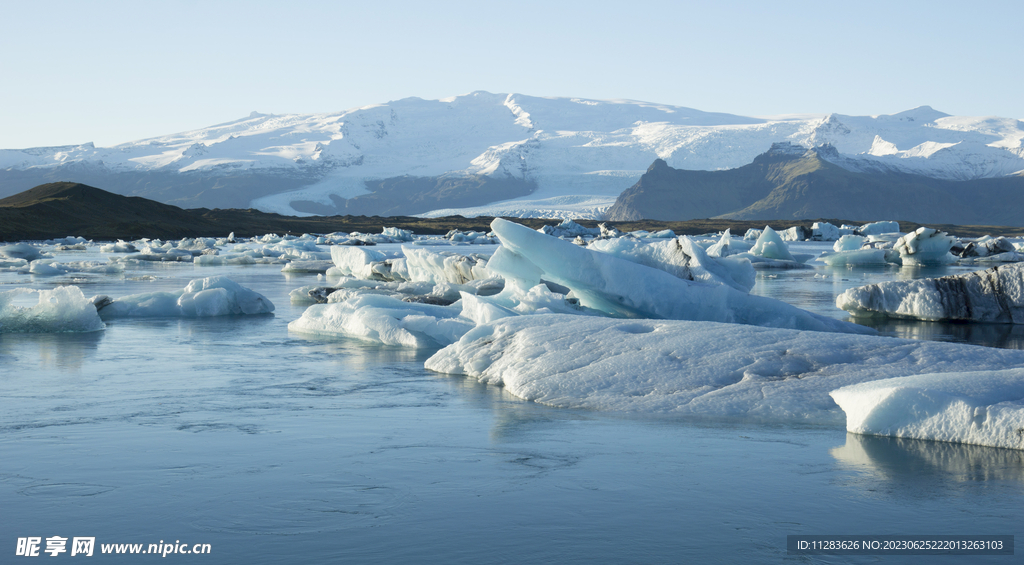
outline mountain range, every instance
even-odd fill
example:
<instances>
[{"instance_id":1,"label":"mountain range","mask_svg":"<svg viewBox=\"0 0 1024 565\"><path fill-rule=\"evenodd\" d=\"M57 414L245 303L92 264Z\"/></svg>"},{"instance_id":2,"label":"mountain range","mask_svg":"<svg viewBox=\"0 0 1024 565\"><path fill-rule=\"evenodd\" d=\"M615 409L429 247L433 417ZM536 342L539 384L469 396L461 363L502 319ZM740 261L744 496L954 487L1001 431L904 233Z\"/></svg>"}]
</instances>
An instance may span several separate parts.
<instances>
[{"instance_id":1,"label":"mountain range","mask_svg":"<svg viewBox=\"0 0 1024 565\"><path fill-rule=\"evenodd\" d=\"M105 147L83 145L0 150L0 199L43 183L58 181L81 182L125 195L140 196L181 207L250 208L290 215L382 215L548 217L603 218L623 191L639 182L653 162L660 159L670 169L717 172L748 166L777 142L830 153L821 167L837 175L904 175L947 182L1007 178L1024 171L1024 123L1013 118L951 116L925 106L897 114L870 117L845 115L758 117L706 112L684 107L623 100L608 101L477 92L439 100L411 98L334 113L295 115L258 114L207 128ZM719 214L790 214L791 208L761 204L751 210L753 193L732 202L745 205L721 210ZM848 217L848 213L804 216Z\"/></svg>"},{"instance_id":2,"label":"mountain range","mask_svg":"<svg viewBox=\"0 0 1024 565\"><path fill-rule=\"evenodd\" d=\"M699 218L716 218L742 220L765 219L791 220L840 217L868 223L880 218L938 224L1024 226L1024 174L954 181L895 171L857 171L842 167L845 160L830 144L811 148L783 142L775 144L751 163L734 169L715 171L694 171L670 168L664 160L656 160L636 184L623 192L607 213L607 219L615 221L633 221L641 219L678 221Z\"/></svg>"}]
</instances>

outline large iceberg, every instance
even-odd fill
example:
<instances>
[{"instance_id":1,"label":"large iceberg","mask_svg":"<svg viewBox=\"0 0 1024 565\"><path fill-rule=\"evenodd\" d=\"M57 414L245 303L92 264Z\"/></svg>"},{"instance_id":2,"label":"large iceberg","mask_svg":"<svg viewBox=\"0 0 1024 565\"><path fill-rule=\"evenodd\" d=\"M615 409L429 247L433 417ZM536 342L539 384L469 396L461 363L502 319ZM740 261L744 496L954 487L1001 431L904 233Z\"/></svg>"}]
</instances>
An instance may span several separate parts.
<instances>
[{"instance_id":1,"label":"large iceberg","mask_svg":"<svg viewBox=\"0 0 1024 565\"><path fill-rule=\"evenodd\" d=\"M87 332L103 330L105 326L93 305L77 286L61 286L50 290L37 290L25 288L17 288L7 291L0 291L0 333L38 333ZM19 306L14 303L20 296L38 294L38 303L32 306Z\"/></svg>"},{"instance_id":2,"label":"large iceberg","mask_svg":"<svg viewBox=\"0 0 1024 565\"><path fill-rule=\"evenodd\" d=\"M271 301L259 293L243 287L223 275L193 280L182 290L173 292L157 292L137 294L114 299L104 296L96 296L91 299L102 320L130 317L184 317L189 318L247 314L264 314L273 312L275 308Z\"/></svg>"},{"instance_id":3,"label":"large iceberg","mask_svg":"<svg viewBox=\"0 0 1024 565\"><path fill-rule=\"evenodd\" d=\"M917 230L899 238L893 248L900 253L904 265L917 265L946 264L954 262L955 258L949 251L956 242L955 238L945 233L932 228L921 227Z\"/></svg>"},{"instance_id":4,"label":"large iceberg","mask_svg":"<svg viewBox=\"0 0 1024 565\"><path fill-rule=\"evenodd\" d=\"M531 288L544 281L550 281L569 289L582 305L618 317L702 320L810 330L858 333L875 333L871 329L811 313L774 299L746 294L726 285L700 283L681 279L662 271L589 250L558 239L549 237L523 226L498 218L490 225L502 242L488 263L489 270L517 283L521 288Z\"/></svg>"},{"instance_id":5,"label":"large iceberg","mask_svg":"<svg viewBox=\"0 0 1024 565\"><path fill-rule=\"evenodd\" d=\"M946 441L1007 448L1024 449L1024 368L1002 370L930 374L899 377L862 383L841 388L830 393L837 403L847 414L847 430L854 433Z\"/></svg>"},{"instance_id":6,"label":"large iceberg","mask_svg":"<svg viewBox=\"0 0 1024 565\"><path fill-rule=\"evenodd\" d=\"M937 278L877 283L847 290L836 298L836 306L856 316L878 316L936 321L943 320L1022 324L1024 320L1024 264L999 265L986 270Z\"/></svg>"},{"instance_id":7,"label":"large iceberg","mask_svg":"<svg viewBox=\"0 0 1024 565\"><path fill-rule=\"evenodd\" d=\"M448 374L465 374L491 384L502 385L513 395L553 406L628 411L658 412L727 417L740 416L783 421L843 423L843 414L828 393L853 384L907 375L992 370L1024 364L1024 351L884 337L801 331L717 323L667 320L631 320L559 315L506 317L469 330L458 342L441 350L425 362L428 369Z\"/></svg>"}]
</instances>

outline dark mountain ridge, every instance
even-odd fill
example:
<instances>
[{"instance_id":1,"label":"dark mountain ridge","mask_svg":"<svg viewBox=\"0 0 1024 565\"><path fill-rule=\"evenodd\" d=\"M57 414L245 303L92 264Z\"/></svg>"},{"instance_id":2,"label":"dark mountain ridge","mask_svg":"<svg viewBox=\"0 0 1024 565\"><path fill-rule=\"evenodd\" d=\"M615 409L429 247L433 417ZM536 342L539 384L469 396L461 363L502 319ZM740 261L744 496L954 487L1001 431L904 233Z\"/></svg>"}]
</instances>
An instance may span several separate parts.
<instances>
[{"instance_id":1,"label":"dark mountain ridge","mask_svg":"<svg viewBox=\"0 0 1024 565\"><path fill-rule=\"evenodd\" d=\"M749 164L735 169L719 171L694 171L674 169L658 159L635 185L622 193L608 213L608 220L620 221L644 218L666 221L679 221L697 218L725 218L739 220L794 220L807 218L840 217L862 222L884 219L911 220L928 224L987 225L1024 226L1024 177L1018 175L998 178L952 181L896 172L854 172L833 163L840 157L829 144L808 150L788 143L777 144Z\"/></svg>"}]
</instances>

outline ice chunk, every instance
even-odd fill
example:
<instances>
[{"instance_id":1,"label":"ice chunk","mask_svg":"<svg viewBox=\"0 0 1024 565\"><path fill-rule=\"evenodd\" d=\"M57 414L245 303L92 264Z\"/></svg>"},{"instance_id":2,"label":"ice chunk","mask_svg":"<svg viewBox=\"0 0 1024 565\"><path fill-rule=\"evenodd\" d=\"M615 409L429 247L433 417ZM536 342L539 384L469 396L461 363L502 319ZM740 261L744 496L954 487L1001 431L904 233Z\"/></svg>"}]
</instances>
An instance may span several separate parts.
<instances>
[{"instance_id":1,"label":"ice chunk","mask_svg":"<svg viewBox=\"0 0 1024 565\"><path fill-rule=\"evenodd\" d=\"M864 236L885 234L890 233L896 233L900 232L899 224L895 221L880 221L866 224L858 228L859 234Z\"/></svg>"},{"instance_id":2,"label":"ice chunk","mask_svg":"<svg viewBox=\"0 0 1024 565\"><path fill-rule=\"evenodd\" d=\"M949 252L956 240L952 236L932 228L921 227L917 230L900 238L893 248L900 253L904 265L948 264L956 260Z\"/></svg>"},{"instance_id":3,"label":"ice chunk","mask_svg":"<svg viewBox=\"0 0 1024 565\"><path fill-rule=\"evenodd\" d=\"M104 320L128 317L185 317L189 318L247 314L264 314L273 312L275 308L271 301L260 294L241 286L225 276L217 276L192 280L182 291L145 293L116 298L99 308L100 317Z\"/></svg>"},{"instance_id":4,"label":"ice chunk","mask_svg":"<svg viewBox=\"0 0 1024 565\"><path fill-rule=\"evenodd\" d=\"M587 236L596 237L601 235L602 231L600 228L587 228L582 226L571 220L566 219L556 226L544 226L538 230L542 233L556 237L563 237L574 238L578 236Z\"/></svg>"},{"instance_id":5,"label":"ice chunk","mask_svg":"<svg viewBox=\"0 0 1024 565\"><path fill-rule=\"evenodd\" d=\"M436 253L426 249L403 246L402 250L406 259L406 267L408 271L408 280L416 281L447 282L457 284L464 284L473 280L492 278L493 274L487 269L487 258L480 255L461 255L453 253Z\"/></svg>"},{"instance_id":6,"label":"ice chunk","mask_svg":"<svg viewBox=\"0 0 1024 565\"><path fill-rule=\"evenodd\" d=\"M413 241L413 232L410 230L406 230L395 227L383 227L382 235L390 239L394 242L409 242Z\"/></svg>"},{"instance_id":7,"label":"ice chunk","mask_svg":"<svg viewBox=\"0 0 1024 565\"><path fill-rule=\"evenodd\" d=\"M6 257L10 259L23 259L30 262L41 258L45 255L39 249L32 245L27 243L13 243L15 244L0 245L0 257Z\"/></svg>"},{"instance_id":8,"label":"ice chunk","mask_svg":"<svg viewBox=\"0 0 1024 565\"><path fill-rule=\"evenodd\" d=\"M900 258L898 254L890 250L880 249L856 249L854 250L841 251L820 258L819 260L831 267L857 265L865 266L868 265L885 265L893 263L900 264Z\"/></svg>"},{"instance_id":9,"label":"ice chunk","mask_svg":"<svg viewBox=\"0 0 1024 565\"><path fill-rule=\"evenodd\" d=\"M840 237L833 246L833 250L837 252L857 250L861 248L866 238L862 236L848 234Z\"/></svg>"},{"instance_id":10,"label":"ice chunk","mask_svg":"<svg viewBox=\"0 0 1024 565\"><path fill-rule=\"evenodd\" d=\"M428 347L452 343L475 325L472 321L458 318L461 308L402 301L396 297L368 294L349 297L344 301L325 304L315 304L306 309L301 318L288 324L289 331L318 335L347 336L360 338L388 345L398 345L408 347Z\"/></svg>"},{"instance_id":11,"label":"ice chunk","mask_svg":"<svg viewBox=\"0 0 1024 565\"><path fill-rule=\"evenodd\" d=\"M61 286L51 290L39 290L20 288L7 291L0 291L0 333L50 333L99 331L106 328L93 305L77 286ZM19 295L38 294L38 303L30 307L17 306L13 303Z\"/></svg>"},{"instance_id":12,"label":"ice chunk","mask_svg":"<svg viewBox=\"0 0 1024 565\"><path fill-rule=\"evenodd\" d=\"M331 257L334 264L337 268L337 274L341 276L349 276L364 279L369 279L373 276L372 263L384 261L387 256L382 252L362 247L340 246L331 246Z\"/></svg>"},{"instance_id":13,"label":"ice chunk","mask_svg":"<svg viewBox=\"0 0 1024 565\"><path fill-rule=\"evenodd\" d=\"M1024 263L997 266L986 270L937 278L902 281L891 281L849 289L837 297L836 306L856 316L877 316L926 320L945 320L1024 324Z\"/></svg>"},{"instance_id":14,"label":"ice chunk","mask_svg":"<svg viewBox=\"0 0 1024 565\"><path fill-rule=\"evenodd\" d=\"M490 226L503 242L488 263L488 268L525 288L530 288L545 280L569 288L583 306L604 312L610 316L703 320L825 331L873 333L870 329L817 315L773 299L746 294L726 285L698 283L677 278L665 272L577 246L555 238L550 238L523 226L498 218Z\"/></svg>"},{"instance_id":15,"label":"ice chunk","mask_svg":"<svg viewBox=\"0 0 1024 565\"><path fill-rule=\"evenodd\" d=\"M831 396L847 415L847 430L855 433L952 442L1017 449L1024 448L1024 369L1014 368L1008 370L928 374L898 377L851 385L831 392Z\"/></svg>"},{"instance_id":16,"label":"ice chunk","mask_svg":"<svg viewBox=\"0 0 1024 565\"><path fill-rule=\"evenodd\" d=\"M726 229L718 242L708 247L706 251L709 257L720 258L742 253L748 252L753 245L753 243L745 239L741 239L733 238L729 229Z\"/></svg>"},{"instance_id":17,"label":"ice chunk","mask_svg":"<svg viewBox=\"0 0 1024 565\"><path fill-rule=\"evenodd\" d=\"M424 364L428 369L449 374L464 374L503 387L516 396L554 406L579 408L723 416L744 416L777 420L843 423L843 414L828 393L853 384L911 374L1002 369L1024 364L1024 351L883 337L789 330L707 322L660 320L630 320L561 315L505 317L470 330L458 342L436 353Z\"/></svg>"},{"instance_id":18,"label":"ice chunk","mask_svg":"<svg viewBox=\"0 0 1024 565\"><path fill-rule=\"evenodd\" d=\"M840 232L839 228L828 222L816 222L812 224L812 232L811 239L815 241L837 241L840 237Z\"/></svg>"},{"instance_id":19,"label":"ice chunk","mask_svg":"<svg viewBox=\"0 0 1024 565\"><path fill-rule=\"evenodd\" d=\"M767 226L762 231L755 244L750 251L751 254L768 259L788 261L795 261L795 259L782 239L771 227Z\"/></svg>"},{"instance_id":20,"label":"ice chunk","mask_svg":"<svg viewBox=\"0 0 1024 565\"><path fill-rule=\"evenodd\" d=\"M619 238L592 241L587 249L609 254L629 261L664 271L682 279L710 283L725 284L743 292L749 292L755 281L755 273L748 260L737 258L716 260L708 256L704 249L697 245L688 237L683 236L673 240L648 242L631 238Z\"/></svg>"},{"instance_id":21,"label":"ice chunk","mask_svg":"<svg viewBox=\"0 0 1024 565\"><path fill-rule=\"evenodd\" d=\"M84 261L78 262L60 263L51 259L40 259L32 262L29 266L29 273L38 276L58 276L73 273L112 274L123 274L125 265L117 263L108 263L93 261Z\"/></svg>"},{"instance_id":22,"label":"ice chunk","mask_svg":"<svg viewBox=\"0 0 1024 565\"><path fill-rule=\"evenodd\" d=\"M1015 253L1016 249L1014 245L1004 237L993 238L986 236L974 242L968 243L960 253L960 257L988 257L986 256L1008 253Z\"/></svg>"},{"instance_id":23,"label":"ice chunk","mask_svg":"<svg viewBox=\"0 0 1024 565\"><path fill-rule=\"evenodd\" d=\"M331 261L324 261L292 261L287 264L280 270L285 273L326 273L335 264Z\"/></svg>"},{"instance_id":24,"label":"ice chunk","mask_svg":"<svg viewBox=\"0 0 1024 565\"><path fill-rule=\"evenodd\" d=\"M777 233L782 240L791 242L802 241L809 239L811 235L811 231L802 226L794 226Z\"/></svg>"}]
</instances>

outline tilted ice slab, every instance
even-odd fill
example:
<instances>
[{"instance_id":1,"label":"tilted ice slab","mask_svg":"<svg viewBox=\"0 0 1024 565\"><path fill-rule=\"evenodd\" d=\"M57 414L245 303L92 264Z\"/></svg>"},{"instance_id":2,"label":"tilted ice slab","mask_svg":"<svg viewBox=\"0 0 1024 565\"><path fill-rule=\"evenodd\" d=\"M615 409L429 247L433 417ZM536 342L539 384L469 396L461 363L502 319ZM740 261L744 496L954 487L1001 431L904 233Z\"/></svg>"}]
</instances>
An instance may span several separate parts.
<instances>
[{"instance_id":1,"label":"tilted ice slab","mask_svg":"<svg viewBox=\"0 0 1024 565\"><path fill-rule=\"evenodd\" d=\"M830 397L829 392L853 384L908 375L1002 369L1024 364L1024 351L902 339L675 320L630 320L560 315L506 317L470 330L459 341L428 358L425 367L436 372L468 375L484 382L502 386L518 397L558 407L730 417L740 416L781 421L843 423L843 413Z\"/></svg>"},{"instance_id":2,"label":"tilted ice slab","mask_svg":"<svg viewBox=\"0 0 1024 565\"><path fill-rule=\"evenodd\" d=\"M93 305L77 286L62 286L49 290L39 290L20 288L0 292L0 333L42 333L87 332L103 330L105 326ZM38 302L35 306L24 307L13 304L19 295L38 294Z\"/></svg>"},{"instance_id":3,"label":"tilted ice slab","mask_svg":"<svg viewBox=\"0 0 1024 565\"><path fill-rule=\"evenodd\" d=\"M878 316L936 321L945 320L1024 324L1024 263L997 266L986 270L937 278L906 281L888 281L847 290L836 298L836 306L856 316Z\"/></svg>"},{"instance_id":4,"label":"tilted ice slab","mask_svg":"<svg viewBox=\"0 0 1024 565\"><path fill-rule=\"evenodd\" d=\"M929 374L891 378L848 386L831 392L833 398L847 414L847 430L854 433L955 442L1024 450L1024 368L1004 370Z\"/></svg>"},{"instance_id":5,"label":"tilted ice slab","mask_svg":"<svg viewBox=\"0 0 1024 565\"><path fill-rule=\"evenodd\" d=\"M662 271L589 250L499 218L492 221L491 228L503 242L488 263L489 270L517 283L520 287L530 288L545 280L570 288L581 305L618 317L680 319L714 321L809 330L857 333L875 333L871 329L814 314L773 299L750 295L721 284L706 284L683 280Z\"/></svg>"},{"instance_id":6,"label":"tilted ice slab","mask_svg":"<svg viewBox=\"0 0 1024 565\"><path fill-rule=\"evenodd\" d=\"M130 317L184 317L189 318L249 314L264 314L273 312L275 308L269 299L258 293L243 287L225 276L216 276L191 281L183 290L174 292L156 292L131 295L111 300L109 297L99 296L91 298L102 320Z\"/></svg>"}]
</instances>

